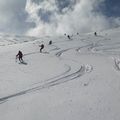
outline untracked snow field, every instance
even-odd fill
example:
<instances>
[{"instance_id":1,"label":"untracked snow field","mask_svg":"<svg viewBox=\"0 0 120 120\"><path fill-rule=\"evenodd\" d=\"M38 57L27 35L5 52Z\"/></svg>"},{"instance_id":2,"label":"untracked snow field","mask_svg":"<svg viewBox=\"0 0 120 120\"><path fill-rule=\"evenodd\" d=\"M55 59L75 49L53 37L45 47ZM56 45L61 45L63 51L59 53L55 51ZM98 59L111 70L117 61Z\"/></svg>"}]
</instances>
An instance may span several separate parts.
<instances>
[{"instance_id":1,"label":"untracked snow field","mask_svg":"<svg viewBox=\"0 0 120 120\"><path fill-rule=\"evenodd\" d=\"M54 37L46 36L41 38L20 36L8 35L0 34L0 120L120 120L120 28L113 29L100 32L95 37L93 33L83 34L75 34L69 39L65 36L52 36ZM14 58L19 50L23 51L24 56L23 58L25 63L22 64ZM39 52L40 47L38 46L43 43L45 46L42 53ZM48 43L51 39L53 41L52 45L48 45Z\"/></svg>"}]
</instances>

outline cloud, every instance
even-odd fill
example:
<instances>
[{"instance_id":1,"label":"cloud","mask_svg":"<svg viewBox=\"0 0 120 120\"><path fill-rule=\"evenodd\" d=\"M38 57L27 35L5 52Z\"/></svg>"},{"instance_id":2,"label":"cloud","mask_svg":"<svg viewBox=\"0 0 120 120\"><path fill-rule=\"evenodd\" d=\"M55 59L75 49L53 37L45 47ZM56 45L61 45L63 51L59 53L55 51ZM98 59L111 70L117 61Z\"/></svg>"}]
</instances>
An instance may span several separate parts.
<instances>
[{"instance_id":1,"label":"cloud","mask_svg":"<svg viewBox=\"0 0 120 120\"><path fill-rule=\"evenodd\" d=\"M108 1L110 0L0 0L0 32L5 32L18 34L22 34L34 36L50 35L54 34L58 34L58 35L66 33L71 34L78 32L88 32L101 30L113 27L120 25L120 17L118 16L111 15L107 15L111 12L107 11L106 7L107 5L105 4L109 4L109 9L111 5ZM118 10L117 4L116 6L114 2L114 11Z\"/></svg>"},{"instance_id":2,"label":"cloud","mask_svg":"<svg viewBox=\"0 0 120 120\"><path fill-rule=\"evenodd\" d=\"M31 28L28 32L27 30L27 35L35 35L39 36L43 35L62 34L67 33L71 34L77 32L86 32L102 30L110 27L111 22L113 23L117 20L110 20L97 9L99 6L101 4L105 2L105 0L37 0L36 2L33 0L27 0L26 9L27 13L29 14L28 21L31 22L35 23L35 27ZM118 19L117 22L119 23Z\"/></svg>"},{"instance_id":3,"label":"cloud","mask_svg":"<svg viewBox=\"0 0 120 120\"><path fill-rule=\"evenodd\" d=\"M0 0L0 32L4 32L13 33L20 34L20 33L22 34L31 27L31 23L26 23L27 13L25 11L26 1L24 0Z\"/></svg>"}]
</instances>

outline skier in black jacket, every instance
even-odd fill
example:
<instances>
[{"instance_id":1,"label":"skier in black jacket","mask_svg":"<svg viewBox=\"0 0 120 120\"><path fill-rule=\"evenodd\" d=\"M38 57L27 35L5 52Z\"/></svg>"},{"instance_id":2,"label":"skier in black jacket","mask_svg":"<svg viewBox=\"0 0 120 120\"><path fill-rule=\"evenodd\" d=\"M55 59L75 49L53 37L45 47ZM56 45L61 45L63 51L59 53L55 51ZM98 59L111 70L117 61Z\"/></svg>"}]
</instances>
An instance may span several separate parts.
<instances>
[{"instance_id":1,"label":"skier in black jacket","mask_svg":"<svg viewBox=\"0 0 120 120\"><path fill-rule=\"evenodd\" d=\"M40 51L41 53L43 48L44 50L44 44L42 44L40 45L41 49L40 47Z\"/></svg>"},{"instance_id":2,"label":"skier in black jacket","mask_svg":"<svg viewBox=\"0 0 120 120\"><path fill-rule=\"evenodd\" d=\"M19 61L22 62L23 62L23 54L20 50L16 56L16 59L19 58Z\"/></svg>"}]
</instances>

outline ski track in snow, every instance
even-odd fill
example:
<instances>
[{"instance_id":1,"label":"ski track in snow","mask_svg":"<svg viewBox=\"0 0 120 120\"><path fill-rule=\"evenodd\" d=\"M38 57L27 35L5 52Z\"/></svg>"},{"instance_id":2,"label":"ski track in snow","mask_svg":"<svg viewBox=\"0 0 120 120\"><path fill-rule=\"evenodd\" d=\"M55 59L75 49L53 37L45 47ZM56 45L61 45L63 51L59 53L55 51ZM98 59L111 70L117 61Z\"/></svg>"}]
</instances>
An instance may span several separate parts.
<instances>
[{"instance_id":1,"label":"ski track in snow","mask_svg":"<svg viewBox=\"0 0 120 120\"><path fill-rule=\"evenodd\" d=\"M4 85L1 88L0 104L1 106L1 119L7 120L12 118L19 119L48 119L67 119L76 120L80 119L101 120L107 119L112 120L119 120L119 101L120 97L119 93L120 87L119 81L120 73L120 45L119 38L117 38L115 33L107 35L103 32L98 36L94 36L93 33L82 35L76 36L72 36L72 40L67 39L67 36L55 38L48 37L42 38L42 37L34 41L27 39L28 43L22 43L25 41L24 37L21 43L18 39L12 41L12 37L4 43L4 40L0 44L5 44L4 48L2 45L0 54L1 58L1 68L5 66L5 69L1 70L1 78L0 82ZM19 46L23 48L23 52L27 51L24 55L27 61L28 65L24 66L13 62L14 58L10 56L13 55ZM43 51L43 54L39 52L39 48L38 46L42 43L46 45ZM52 45L48 45L48 40L53 40ZM23 79L18 79L18 82L16 77L22 76L23 74ZM14 41L16 41L15 49L14 46ZM16 76L14 78L14 72L16 72ZM8 45L13 43L13 50L12 45ZM41 64L44 69L41 69ZM5 76L7 72L8 76ZM9 48L11 50L8 52ZM50 63L50 68L48 68L49 66Z\"/></svg>"},{"instance_id":2,"label":"ski track in snow","mask_svg":"<svg viewBox=\"0 0 120 120\"><path fill-rule=\"evenodd\" d=\"M61 84L66 82L72 80L81 76L85 73L85 67L84 66L80 66L82 67L77 71L71 74L61 77L57 79L53 80L47 82L42 85L37 85L36 87L25 90L14 94L10 95L0 98L0 104L4 103L5 102L11 98L12 98L23 95L29 93L34 92L34 91L43 89L52 87L53 86Z\"/></svg>"},{"instance_id":3,"label":"ski track in snow","mask_svg":"<svg viewBox=\"0 0 120 120\"><path fill-rule=\"evenodd\" d=\"M113 58L114 62L114 66L117 71L120 71L120 59L116 58Z\"/></svg>"},{"instance_id":4,"label":"ski track in snow","mask_svg":"<svg viewBox=\"0 0 120 120\"><path fill-rule=\"evenodd\" d=\"M72 48L68 49L62 50L56 53L56 56L59 57L65 52L71 49Z\"/></svg>"},{"instance_id":5,"label":"ski track in snow","mask_svg":"<svg viewBox=\"0 0 120 120\"><path fill-rule=\"evenodd\" d=\"M84 66L82 66L78 65L80 66L78 70L76 71L74 71L74 67L73 67L70 65L66 64L65 67L66 65L68 69L63 73L59 75L54 77L55 78L51 78L47 80L43 80L45 81L43 83L39 82L41 83L35 83L34 85L35 87L30 88L26 90L24 90L20 92L16 93L0 98L0 102L1 104L9 100L10 98L14 98L28 93L34 92L34 91L43 89L52 87L53 86L61 84L72 80L78 78L83 75L86 71L85 69L87 68ZM68 50L72 49L74 48L70 48L65 50L60 51L55 54L57 57L60 57L62 53L67 51ZM29 53L25 54L25 56L33 54L37 54L39 52L31 52L33 53Z\"/></svg>"},{"instance_id":6,"label":"ski track in snow","mask_svg":"<svg viewBox=\"0 0 120 120\"><path fill-rule=\"evenodd\" d=\"M41 83L36 83L32 84L36 87L32 87L26 90L21 91L21 92L16 93L0 98L0 104L2 104L12 98L13 98L23 95L43 89L48 88L64 83L75 79L78 78L84 74L87 73L91 72L93 70L93 66L91 65L82 65L82 66L78 64L79 68L78 70L74 71L74 67L67 63L65 65L67 68L68 69L61 74L52 78L50 78L46 80L45 79L43 83L39 82ZM98 53L98 51L102 50L104 54L105 50L111 49L109 50L113 49L113 47L111 48L103 48L99 49L100 46L105 47L105 45L101 45L101 41L104 41L105 39L102 40L99 40L95 42L91 42L86 44L86 45L74 47L69 48L62 50L59 49L61 48L56 45L51 45L55 48L53 48L48 52L52 52L50 53L57 51L59 51L55 53L56 58L57 57L61 57L62 54L64 53L64 54L68 51L73 49L74 50L80 53L83 51L83 52L87 50L87 52L94 53ZM120 71L120 67L119 63L115 58L114 60L115 68L119 71ZM23 55L25 56L34 54L38 54L40 52L33 52L29 53ZM81 41L85 40L86 39L81 39ZM65 41L61 41L59 42L63 42ZM68 42L70 41L66 41L64 42ZM63 60L65 59L61 59L59 60ZM57 43L58 42L54 43L57 44Z\"/></svg>"},{"instance_id":7,"label":"ski track in snow","mask_svg":"<svg viewBox=\"0 0 120 120\"><path fill-rule=\"evenodd\" d=\"M70 64L66 63L65 65L67 68L67 70L61 74L52 78L50 78L46 80L43 81L45 82L40 82L32 84L35 86L33 87L32 87L26 90L24 90L20 92L16 93L0 98L0 102L1 104L9 100L9 99L17 97L28 93L35 92L35 91L43 89L48 88L64 83L75 79L78 78L84 74L87 73L91 72L93 69L94 68L90 65L82 65L82 66L77 63L77 66L79 66L79 69L75 71L73 70L77 67L73 68L75 67ZM54 46L55 48L49 51L53 52L51 51L56 51L59 50L59 51L56 53L55 52L55 56L59 58L62 54L67 52L69 50L73 50L71 49L78 51L82 48L92 47L91 46L93 45L91 44L88 45L79 47L72 47L64 50L60 50L58 49L61 49L55 45ZM38 54L40 52L33 52L29 53L23 55L25 56L34 54ZM65 62L64 56L63 59L59 59L62 60L64 60ZM76 64L76 62L73 63ZM70 61L72 61L71 59Z\"/></svg>"}]
</instances>

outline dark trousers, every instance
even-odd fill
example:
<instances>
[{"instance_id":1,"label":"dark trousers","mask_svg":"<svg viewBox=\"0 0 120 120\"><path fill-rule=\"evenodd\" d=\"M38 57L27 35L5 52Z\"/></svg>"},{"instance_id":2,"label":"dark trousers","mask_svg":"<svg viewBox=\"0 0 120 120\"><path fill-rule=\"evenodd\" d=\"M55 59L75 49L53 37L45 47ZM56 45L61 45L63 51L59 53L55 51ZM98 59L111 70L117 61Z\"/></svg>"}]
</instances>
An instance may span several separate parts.
<instances>
[{"instance_id":1,"label":"dark trousers","mask_svg":"<svg viewBox=\"0 0 120 120\"><path fill-rule=\"evenodd\" d=\"M22 62L23 62L23 61L22 57L19 57L19 61Z\"/></svg>"},{"instance_id":2,"label":"dark trousers","mask_svg":"<svg viewBox=\"0 0 120 120\"><path fill-rule=\"evenodd\" d=\"M40 52L42 52L42 49L44 48L40 48Z\"/></svg>"}]
</instances>

